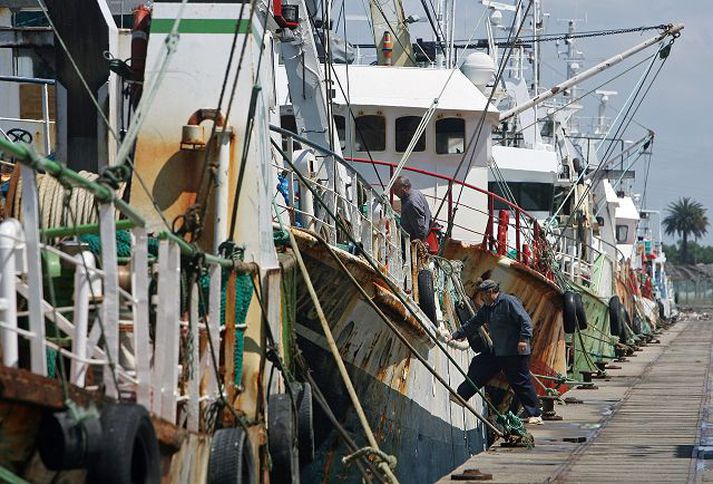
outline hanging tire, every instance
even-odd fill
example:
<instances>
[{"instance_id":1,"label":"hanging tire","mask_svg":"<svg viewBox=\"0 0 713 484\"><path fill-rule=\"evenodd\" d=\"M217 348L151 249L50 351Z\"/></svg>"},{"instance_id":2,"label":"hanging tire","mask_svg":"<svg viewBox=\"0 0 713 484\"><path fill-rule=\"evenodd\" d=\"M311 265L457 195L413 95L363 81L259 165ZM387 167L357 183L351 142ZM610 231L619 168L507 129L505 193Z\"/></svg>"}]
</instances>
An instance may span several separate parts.
<instances>
[{"instance_id":1,"label":"hanging tire","mask_svg":"<svg viewBox=\"0 0 713 484\"><path fill-rule=\"evenodd\" d=\"M418 274L418 304L421 309L429 318L433 323L437 325L435 297L433 278L431 271L426 269L421 269Z\"/></svg>"},{"instance_id":2,"label":"hanging tire","mask_svg":"<svg viewBox=\"0 0 713 484\"><path fill-rule=\"evenodd\" d=\"M271 482L286 483L293 482L293 477L297 480L299 472L299 466L298 451L296 442L297 432L295 417L293 410L291 397L287 394L275 394L270 397L268 408L268 427L269 447L272 463L270 475Z\"/></svg>"},{"instance_id":3,"label":"hanging tire","mask_svg":"<svg viewBox=\"0 0 713 484\"><path fill-rule=\"evenodd\" d=\"M565 291L563 295L563 323L565 334L572 334L576 331L577 325L577 312L575 294L573 291Z\"/></svg>"},{"instance_id":4,"label":"hanging tire","mask_svg":"<svg viewBox=\"0 0 713 484\"><path fill-rule=\"evenodd\" d=\"M580 293L575 293L575 309L577 321L578 326L581 331L587 329L588 325L586 313L584 306L583 299Z\"/></svg>"},{"instance_id":5,"label":"hanging tire","mask_svg":"<svg viewBox=\"0 0 713 484\"><path fill-rule=\"evenodd\" d=\"M299 460L302 465L310 462L314 459L315 445L313 414L313 402L311 384L304 382L299 392L297 400L298 412L298 436L299 442L298 446L299 452Z\"/></svg>"},{"instance_id":6,"label":"hanging tire","mask_svg":"<svg viewBox=\"0 0 713 484\"><path fill-rule=\"evenodd\" d=\"M621 304L620 300L618 296L612 296L609 301L609 313L610 331L613 336L618 336L622 333L621 316Z\"/></svg>"},{"instance_id":7,"label":"hanging tire","mask_svg":"<svg viewBox=\"0 0 713 484\"><path fill-rule=\"evenodd\" d=\"M102 437L99 457L88 463L88 469L87 482L94 482L124 484L134 483L157 484L161 483L161 473L159 447L155 432L147 410L142 406L134 404L111 404L104 407L101 414Z\"/></svg>"},{"instance_id":8,"label":"hanging tire","mask_svg":"<svg viewBox=\"0 0 713 484\"><path fill-rule=\"evenodd\" d=\"M250 484L256 481L255 466L246 433L241 427L235 428L225 428L217 430L213 436L209 456L207 484Z\"/></svg>"}]
</instances>

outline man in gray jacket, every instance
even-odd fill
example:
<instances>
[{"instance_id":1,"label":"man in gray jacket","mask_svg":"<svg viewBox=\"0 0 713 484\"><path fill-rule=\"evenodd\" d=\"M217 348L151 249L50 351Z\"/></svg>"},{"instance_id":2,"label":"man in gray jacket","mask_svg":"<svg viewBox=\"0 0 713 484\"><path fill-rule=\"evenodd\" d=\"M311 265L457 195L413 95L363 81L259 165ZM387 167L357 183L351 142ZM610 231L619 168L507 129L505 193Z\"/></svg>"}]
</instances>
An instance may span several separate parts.
<instances>
[{"instance_id":1,"label":"man in gray jacket","mask_svg":"<svg viewBox=\"0 0 713 484\"><path fill-rule=\"evenodd\" d=\"M542 424L541 412L538 399L530 377L529 363L531 350L532 322L519 299L512 295L500 292L499 284L487 278L477 287L485 293L485 304L467 321L451 335L452 339L461 340L465 338L471 339L481 325L487 324L493 343L494 354L481 354L472 359L467 375L478 387L482 387L496 374L502 370L528 416L528 424ZM457 389L458 394L466 400L475 395L476 390L469 381L465 381Z\"/></svg>"},{"instance_id":2,"label":"man in gray jacket","mask_svg":"<svg viewBox=\"0 0 713 484\"><path fill-rule=\"evenodd\" d=\"M398 176L393 185L392 191L401 201L401 224L403 228L409 235L412 240L425 240L428 235L431 228L431 212L427 201L424 195L419 191L412 188L410 180L403 176Z\"/></svg>"}]
</instances>

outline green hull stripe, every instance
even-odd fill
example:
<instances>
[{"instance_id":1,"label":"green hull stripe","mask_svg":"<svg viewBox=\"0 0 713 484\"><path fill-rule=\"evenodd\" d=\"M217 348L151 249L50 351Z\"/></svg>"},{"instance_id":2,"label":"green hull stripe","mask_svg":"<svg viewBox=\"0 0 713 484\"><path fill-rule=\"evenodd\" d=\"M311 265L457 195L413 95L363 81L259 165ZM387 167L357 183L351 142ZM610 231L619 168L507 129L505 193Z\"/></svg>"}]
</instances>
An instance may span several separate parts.
<instances>
[{"instance_id":1,"label":"green hull stripe","mask_svg":"<svg viewBox=\"0 0 713 484\"><path fill-rule=\"evenodd\" d=\"M178 32L182 34L233 34L235 31L236 19L182 19L179 25ZM175 19L162 19L152 19L151 24L151 33L169 33L174 23ZM250 25L249 20L245 19L239 21L239 33L244 34L250 32Z\"/></svg>"}]
</instances>

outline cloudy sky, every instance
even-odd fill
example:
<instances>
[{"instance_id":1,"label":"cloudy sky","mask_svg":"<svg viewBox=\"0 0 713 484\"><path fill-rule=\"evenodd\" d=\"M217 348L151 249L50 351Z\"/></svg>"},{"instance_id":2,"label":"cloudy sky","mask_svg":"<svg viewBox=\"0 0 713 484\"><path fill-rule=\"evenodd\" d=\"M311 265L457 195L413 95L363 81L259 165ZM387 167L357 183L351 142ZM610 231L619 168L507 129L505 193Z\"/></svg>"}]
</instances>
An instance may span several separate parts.
<instances>
[{"instance_id":1,"label":"cloudy sky","mask_svg":"<svg viewBox=\"0 0 713 484\"><path fill-rule=\"evenodd\" d=\"M635 121L656 132L646 197L648 209L664 209L672 201L682 196L689 196L701 202L709 211L713 210L713 168L710 161L713 148L713 102L710 88L713 75L713 0L542 0L543 10L547 14L547 33L566 32L568 19L578 19L578 31L623 28L679 22L686 24L683 34L675 43L670 57L635 117ZM585 55L584 68L589 67L654 35L649 32L579 40L578 47ZM458 9L456 32L457 39L468 39L477 25L475 37L484 37L484 27L478 22L484 9L479 0L456 0ZM350 19L350 42L370 42L368 27L364 19L366 0L347 1L347 14ZM543 45L543 84L547 86L564 78L565 62L556 54L557 47L551 42ZM643 66L606 86L620 94L611 98L611 117L622 106L643 72ZM640 55L621 66L582 85L583 91L593 88L639 60ZM420 0L405 0L406 16L412 14L425 17ZM426 22L412 25L412 37L431 38L430 29ZM636 140L645 132L633 123L623 138ZM646 166L643 157L637 166L637 185L641 191ZM590 96L583 117L593 116L598 102L597 98ZM713 226L703 242L713 245ZM338 9L341 2L334 2ZM709 215L713 222L713 211Z\"/></svg>"}]
</instances>

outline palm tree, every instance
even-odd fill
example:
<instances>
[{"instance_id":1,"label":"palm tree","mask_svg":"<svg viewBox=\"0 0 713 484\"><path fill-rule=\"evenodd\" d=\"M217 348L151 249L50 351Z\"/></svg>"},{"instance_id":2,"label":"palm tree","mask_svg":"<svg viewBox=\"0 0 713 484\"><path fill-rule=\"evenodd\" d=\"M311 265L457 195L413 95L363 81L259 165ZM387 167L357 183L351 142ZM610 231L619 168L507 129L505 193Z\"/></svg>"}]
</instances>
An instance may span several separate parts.
<instances>
[{"instance_id":1,"label":"palm tree","mask_svg":"<svg viewBox=\"0 0 713 484\"><path fill-rule=\"evenodd\" d=\"M697 239L705 235L709 224L705 209L702 204L687 197L682 197L678 202L672 202L667 208L668 214L663 221L666 235L674 235L678 233L682 236L680 259L681 263L691 262L688 259L688 240L690 235Z\"/></svg>"}]
</instances>

